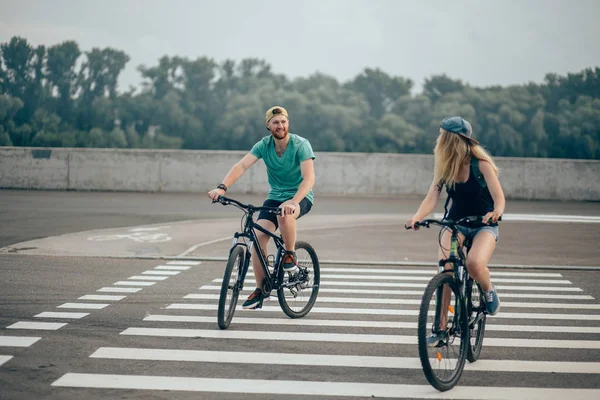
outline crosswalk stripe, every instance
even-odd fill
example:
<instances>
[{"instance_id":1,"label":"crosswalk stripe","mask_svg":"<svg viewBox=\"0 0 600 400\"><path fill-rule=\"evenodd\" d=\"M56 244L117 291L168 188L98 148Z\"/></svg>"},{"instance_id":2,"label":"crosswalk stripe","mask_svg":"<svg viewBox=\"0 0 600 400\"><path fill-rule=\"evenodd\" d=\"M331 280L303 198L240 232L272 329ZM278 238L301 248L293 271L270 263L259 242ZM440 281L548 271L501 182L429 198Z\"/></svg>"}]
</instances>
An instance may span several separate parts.
<instances>
[{"instance_id":1,"label":"crosswalk stripe","mask_svg":"<svg viewBox=\"0 0 600 400\"><path fill-rule=\"evenodd\" d=\"M267 318L251 317L234 317L234 323L239 324L276 325L305 326L359 327L378 328L411 329L417 329L417 322L385 321L349 320L318 320L305 318L301 319ZM502 325L491 323L486 323L486 332L493 331L516 332L572 333L586 333L591 334L600 333L600 327L558 326L524 325ZM163 315L152 314L145 317L142 321L172 322L216 323L216 316L209 316Z\"/></svg>"},{"instance_id":2,"label":"crosswalk stripe","mask_svg":"<svg viewBox=\"0 0 600 400\"><path fill-rule=\"evenodd\" d=\"M142 275L163 275L172 276L177 275L181 273L181 271L160 270L148 270L143 272L142 271Z\"/></svg>"},{"instance_id":3,"label":"crosswalk stripe","mask_svg":"<svg viewBox=\"0 0 600 400\"><path fill-rule=\"evenodd\" d=\"M391 287L414 288L420 288L424 289L427 285L426 283L416 283L394 282L379 282L375 283L371 282L337 281L322 281L320 285L325 287L332 286L361 287L372 287L376 285L378 287ZM514 286L494 285L498 290L529 291L539 291L562 292L582 292L583 290L577 287L557 287L535 286ZM221 283L223 279L214 279L213 282L217 283Z\"/></svg>"},{"instance_id":4,"label":"crosswalk stripe","mask_svg":"<svg viewBox=\"0 0 600 400\"><path fill-rule=\"evenodd\" d=\"M391 309L368 309L346 308L341 307L335 308L315 307L309 312L314 313L345 314L382 315L391 315L414 316L418 315L419 310ZM491 318L522 319L537 319L560 320L591 320L596 321L600 320L600 315L586 314L553 314L531 313L510 313L502 312ZM174 303L165 308L170 309L205 310L216 310L218 305L208 304L180 303ZM274 306L263 306L259 312L281 312L281 308ZM243 310L240 306L240 311L249 312L256 312L256 310Z\"/></svg>"},{"instance_id":5,"label":"crosswalk stripe","mask_svg":"<svg viewBox=\"0 0 600 400\"><path fill-rule=\"evenodd\" d=\"M353 303L368 304L386 304L409 305L421 305L421 299L400 299L352 297L326 297L320 296L316 299L318 304L325 303L336 303L349 304ZM502 301L502 308L539 308L562 309L600 309L600 304L583 304L561 303L545 303L507 302ZM219 294L194 294L183 296L186 299L219 300ZM241 301L244 299L238 299Z\"/></svg>"},{"instance_id":6,"label":"crosswalk stripe","mask_svg":"<svg viewBox=\"0 0 600 400\"><path fill-rule=\"evenodd\" d=\"M255 331L237 331L221 330L154 328L131 327L120 333L124 335L168 337L194 337L224 339L269 340L286 340L319 342L354 343L381 344L417 344L417 335L385 335L299 332ZM600 341L584 340L560 340L536 339L490 338L486 338L485 347L512 347L545 348L592 349L600 349Z\"/></svg>"},{"instance_id":7,"label":"crosswalk stripe","mask_svg":"<svg viewBox=\"0 0 600 400\"><path fill-rule=\"evenodd\" d=\"M57 330L67 325L67 323L45 322L20 321L19 321L7 327L7 329L19 329L42 330Z\"/></svg>"},{"instance_id":8,"label":"crosswalk stripe","mask_svg":"<svg viewBox=\"0 0 600 400\"><path fill-rule=\"evenodd\" d=\"M419 358L339 355L285 353L241 352L144 348L101 347L91 354L91 358L130 360L201 362L254 364L257 359L267 359L271 365L337 366L342 367L369 368L422 369ZM529 361L520 360L480 360L476 363L465 365L466 370L475 371L548 373L569 373L600 374L600 363L596 362Z\"/></svg>"},{"instance_id":9,"label":"crosswalk stripe","mask_svg":"<svg viewBox=\"0 0 600 400\"><path fill-rule=\"evenodd\" d=\"M115 287L104 287L99 289L98 288L97 292L102 292L123 293L136 293L141 290L143 289L139 288L135 288Z\"/></svg>"},{"instance_id":10,"label":"crosswalk stripe","mask_svg":"<svg viewBox=\"0 0 600 400\"><path fill-rule=\"evenodd\" d=\"M330 268L324 267L319 269L321 273L337 273L341 272L346 273L362 273L371 274L375 273L390 274L406 274L427 275L431 277L437 273L437 266L432 262L432 267L427 269L410 269L396 268L392 269L388 268L383 269L381 268ZM490 271L492 277L500 276L517 277L531 277L560 278L564 276L559 273L547 273L525 272ZM248 271L252 273L253 269L250 265Z\"/></svg>"},{"instance_id":11,"label":"crosswalk stripe","mask_svg":"<svg viewBox=\"0 0 600 400\"><path fill-rule=\"evenodd\" d=\"M54 382L51 386L89 388L159 390L260 394L331 396L344 396L374 398L426 398L449 399L510 399L527 400L534 399L557 400L587 400L600 397L600 389L579 389L511 387L481 387L459 386L448 392L439 392L428 385L385 384L381 383L313 381L296 381L274 380L182 377L103 374L67 373Z\"/></svg>"},{"instance_id":12,"label":"crosswalk stripe","mask_svg":"<svg viewBox=\"0 0 600 400\"><path fill-rule=\"evenodd\" d=\"M116 295L86 295L79 297L78 300L86 300L105 301L119 301L125 298L126 298L126 296Z\"/></svg>"},{"instance_id":13,"label":"crosswalk stripe","mask_svg":"<svg viewBox=\"0 0 600 400\"><path fill-rule=\"evenodd\" d=\"M361 294L377 294L394 295L399 296L404 295L423 296L423 290L396 290L374 289L345 289L321 287L318 293L338 293ZM529 293L525 294L521 293L502 293L499 295L503 298L526 298L549 299L576 300L594 300L595 298L589 295L573 295L551 294ZM220 291L222 286L211 285L206 285L198 288L201 290L209 290ZM242 292L251 293L255 288L246 286Z\"/></svg>"},{"instance_id":14,"label":"crosswalk stripe","mask_svg":"<svg viewBox=\"0 0 600 400\"><path fill-rule=\"evenodd\" d=\"M383 275L355 275L333 274L321 274L321 278L328 279L368 280L389 281L430 281L432 277L426 276L423 277L419 276L405 276ZM493 278L492 281L502 283L525 283L551 285L572 284L570 280L524 279L500 278Z\"/></svg>"},{"instance_id":15,"label":"crosswalk stripe","mask_svg":"<svg viewBox=\"0 0 600 400\"><path fill-rule=\"evenodd\" d=\"M83 309L102 309L108 306L109 306L109 304L99 303L76 303L70 302L72 303L65 303L61 305L57 306L57 308L64 308Z\"/></svg>"},{"instance_id":16,"label":"crosswalk stripe","mask_svg":"<svg viewBox=\"0 0 600 400\"><path fill-rule=\"evenodd\" d=\"M54 318L75 319L79 319L89 315L89 313L69 312L43 312L33 316L36 318Z\"/></svg>"},{"instance_id":17,"label":"crosswalk stripe","mask_svg":"<svg viewBox=\"0 0 600 400\"><path fill-rule=\"evenodd\" d=\"M169 265L179 265L196 266L201 264L201 262L199 261L185 261L183 260L179 261L175 260L177 261L170 261L166 263Z\"/></svg>"},{"instance_id":18,"label":"crosswalk stripe","mask_svg":"<svg viewBox=\"0 0 600 400\"><path fill-rule=\"evenodd\" d=\"M158 266L153 269L158 270L165 270L184 271L189 269L192 267L187 266L183 266L167 265L160 265Z\"/></svg>"},{"instance_id":19,"label":"crosswalk stripe","mask_svg":"<svg viewBox=\"0 0 600 400\"><path fill-rule=\"evenodd\" d=\"M136 280L141 281L147 280L156 281L160 281L165 280L169 278L168 276L160 276L140 275L135 275L137 276L132 276L126 279L128 279L134 281Z\"/></svg>"},{"instance_id":20,"label":"crosswalk stripe","mask_svg":"<svg viewBox=\"0 0 600 400\"><path fill-rule=\"evenodd\" d=\"M0 355L0 366L7 362L8 361L13 358L13 356L7 355Z\"/></svg>"},{"instance_id":21,"label":"crosswalk stripe","mask_svg":"<svg viewBox=\"0 0 600 400\"><path fill-rule=\"evenodd\" d=\"M0 347L28 347L36 342L42 338L40 337L36 337L14 336L0 336Z\"/></svg>"},{"instance_id":22,"label":"crosswalk stripe","mask_svg":"<svg viewBox=\"0 0 600 400\"><path fill-rule=\"evenodd\" d=\"M132 281L120 281L113 283L113 285L126 286L151 286L155 284L156 282L136 281L130 280Z\"/></svg>"}]
</instances>

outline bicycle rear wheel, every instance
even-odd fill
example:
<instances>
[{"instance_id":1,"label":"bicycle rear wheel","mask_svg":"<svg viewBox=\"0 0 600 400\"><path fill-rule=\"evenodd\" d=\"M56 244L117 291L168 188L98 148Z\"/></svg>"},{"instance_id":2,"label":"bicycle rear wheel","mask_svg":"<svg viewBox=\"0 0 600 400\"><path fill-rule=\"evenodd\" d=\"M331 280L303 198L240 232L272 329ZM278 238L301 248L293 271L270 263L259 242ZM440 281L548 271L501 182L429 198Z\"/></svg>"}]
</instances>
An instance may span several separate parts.
<instances>
[{"instance_id":1,"label":"bicycle rear wheel","mask_svg":"<svg viewBox=\"0 0 600 400\"><path fill-rule=\"evenodd\" d=\"M424 292L419 314L418 327L418 346L420 359L425 376L431 385L440 391L445 391L454 387L460 379L466 359L468 346L468 322L465 308L460 296L458 287L451 273L443 273L435 276L429 283ZM430 334L436 334L441 339L433 345L428 346L427 339ZM444 293L451 298L448 304L443 302ZM446 309L442 311L444 305Z\"/></svg>"},{"instance_id":2,"label":"bicycle rear wheel","mask_svg":"<svg viewBox=\"0 0 600 400\"><path fill-rule=\"evenodd\" d=\"M305 242L299 241L295 245L298 266L298 270L292 273L286 273L280 267L279 274L281 284L277 291L279 303L282 309L287 316L291 318L299 318L305 316L313 307L318 295L320 280L319 262L315 251L311 245Z\"/></svg>"},{"instance_id":3,"label":"bicycle rear wheel","mask_svg":"<svg viewBox=\"0 0 600 400\"><path fill-rule=\"evenodd\" d=\"M483 293L478 283L475 282L470 278L467 283L466 292L467 299L466 300L469 324L469 345L467 359L471 362L477 361L480 356L484 338L487 314L485 312L485 301L483 297Z\"/></svg>"},{"instance_id":4,"label":"bicycle rear wheel","mask_svg":"<svg viewBox=\"0 0 600 400\"><path fill-rule=\"evenodd\" d=\"M229 326L235 312L240 288L240 284L239 280L243 269L245 258L244 249L240 246L236 246L230 254L225 270L220 293L217 316L218 318L218 325L220 329L227 329Z\"/></svg>"}]
</instances>

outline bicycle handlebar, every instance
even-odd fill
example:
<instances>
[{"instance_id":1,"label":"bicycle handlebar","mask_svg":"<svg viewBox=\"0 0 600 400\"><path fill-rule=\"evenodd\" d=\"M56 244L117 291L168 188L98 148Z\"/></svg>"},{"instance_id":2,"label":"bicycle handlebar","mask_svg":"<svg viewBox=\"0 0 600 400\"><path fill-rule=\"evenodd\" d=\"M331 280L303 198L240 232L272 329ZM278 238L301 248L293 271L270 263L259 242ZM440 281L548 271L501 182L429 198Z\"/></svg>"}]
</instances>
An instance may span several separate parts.
<instances>
[{"instance_id":1,"label":"bicycle handlebar","mask_svg":"<svg viewBox=\"0 0 600 400\"><path fill-rule=\"evenodd\" d=\"M447 227L453 229L456 225L465 224L482 223L483 216L468 216L460 219L456 221L450 220L427 219L420 221L415 222L413 226L416 227L422 227L429 228L431 224L437 225L443 227ZM485 225L489 225L494 224L489 220ZM406 229L412 229L412 227L405 226ZM502 220L501 216L498 221Z\"/></svg>"},{"instance_id":2,"label":"bicycle handlebar","mask_svg":"<svg viewBox=\"0 0 600 400\"><path fill-rule=\"evenodd\" d=\"M242 209L250 211L266 211L272 213L276 215L281 215L283 209L276 207L267 207L261 206L257 207L250 204L245 204L238 201L234 199L228 198L224 196L219 196L217 200L213 200L213 203L220 203L224 205L228 205L233 204Z\"/></svg>"}]
</instances>

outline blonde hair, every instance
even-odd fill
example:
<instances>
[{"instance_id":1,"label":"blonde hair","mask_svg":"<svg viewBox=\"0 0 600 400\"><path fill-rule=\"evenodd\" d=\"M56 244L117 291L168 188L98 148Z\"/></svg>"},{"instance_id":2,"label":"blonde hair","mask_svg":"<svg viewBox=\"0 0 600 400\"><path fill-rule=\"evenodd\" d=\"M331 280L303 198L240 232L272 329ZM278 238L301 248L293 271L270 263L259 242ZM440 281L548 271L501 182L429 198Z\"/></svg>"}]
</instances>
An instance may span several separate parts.
<instances>
[{"instance_id":1,"label":"blonde hair","mask_svg":"<svg viewBox=\"0 0 600 400\"><path fill-rule=\"evenodd\" d=\"M437 139L434 151L435 166L434 167L434 181L437 183L439 191L445 183L449 188L454 188L461 165L470 163L470 158L472 157L489 162L497 176L499 174L499 170L486 150L481 146L472 142L465 138L459 135L440 128L440 134Z\"/></svg>"}]
</instances>

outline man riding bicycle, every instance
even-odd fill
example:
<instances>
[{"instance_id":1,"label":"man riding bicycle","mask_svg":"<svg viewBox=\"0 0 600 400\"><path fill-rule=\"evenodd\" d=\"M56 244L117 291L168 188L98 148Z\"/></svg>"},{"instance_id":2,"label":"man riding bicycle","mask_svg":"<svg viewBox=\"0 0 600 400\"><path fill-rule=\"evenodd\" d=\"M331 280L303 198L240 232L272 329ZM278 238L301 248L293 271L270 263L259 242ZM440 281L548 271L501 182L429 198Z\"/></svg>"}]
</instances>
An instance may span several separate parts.
<instances>
[{"instance_id":1,"label":"man riding bicycle","mask_svg":"<svg viewBox=\"0 0 600 400\"><path fill-rule=\"evenodd\" d=\"M285 244L285 250L283 269L289 273L297 269L297 261L295 252L296 232L296 220L310 211L314 202L313 188L315 180L314 163L315 156L309 141L304 138L289 132L289 119L287 110L280 106L275 106L266 111L265 126L270 133L254 145L248 154L233 166L219 185L207 194L213 201L223 195L231 185L241 177L245 171L262 158L266 167L270 190L263 206L268 207L279 207L283 210L281 216L261 211L256 223L272 233L279 228ZM257 287L243 304L243 309L255 309L265 297L261 289L264 274L261 268L253 268ZM261 232L257 232L258 242L265 253L270 237ZM252 252L252 266L259 265L257 253Z\"/></svg>"}]
</instances>

